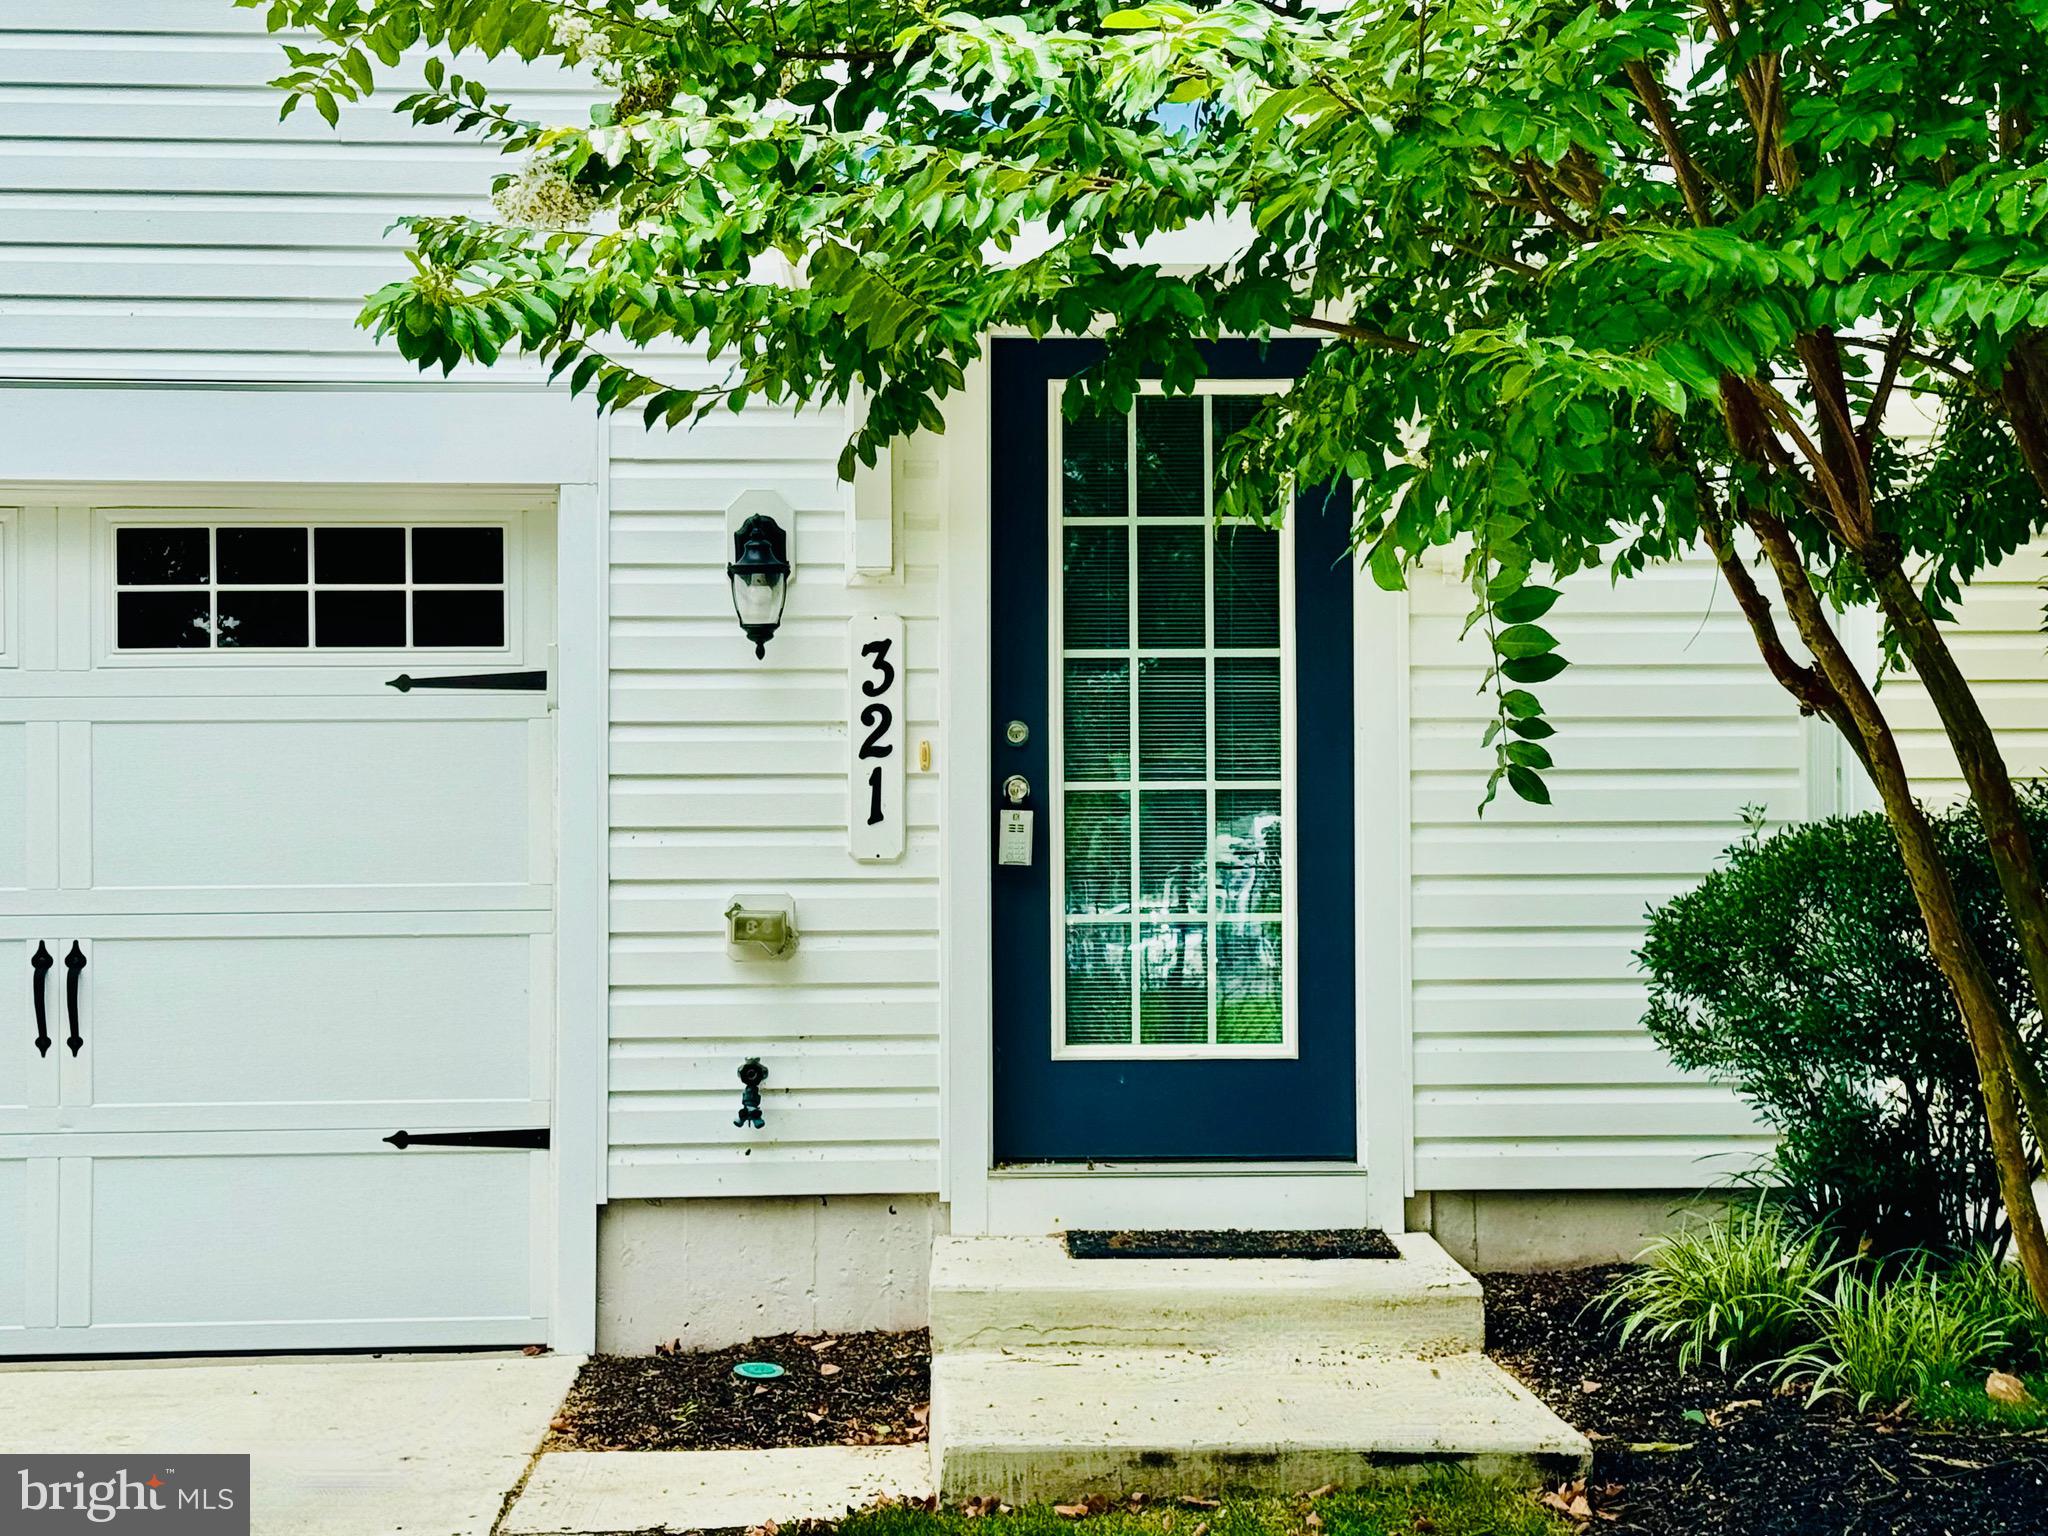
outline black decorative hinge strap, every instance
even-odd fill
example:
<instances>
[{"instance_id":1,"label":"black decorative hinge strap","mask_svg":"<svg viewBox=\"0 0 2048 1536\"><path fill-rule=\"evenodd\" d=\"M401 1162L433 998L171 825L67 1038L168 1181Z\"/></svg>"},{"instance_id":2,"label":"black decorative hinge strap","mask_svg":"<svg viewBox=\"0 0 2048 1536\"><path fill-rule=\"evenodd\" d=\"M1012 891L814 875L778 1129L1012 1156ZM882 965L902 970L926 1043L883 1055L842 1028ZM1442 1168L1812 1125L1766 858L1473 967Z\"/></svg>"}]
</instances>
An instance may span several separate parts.
<instances>
[{"instance_id":1,"label":"black decorative hinge strap","mask_svg":"<svg viewBox=\"0 0 2048 1536\"><path fill-rule=\"evenodd\" d=\"M548 676L546 670L535 670L428 677L414 677L405 673L387 681L387 685L403 693L418 689L467 689L509 691L546 691Z\"/></svg>"},{"instance_id":2,"label":"black decorative hinge strap","mask_svg":"<svg viewBox=\"0 0 2048 1536\"><path fill-rule=\"evenodd\" d=\"M382 1139L402 1151L411 1146L472 1147L506 1149L545 1150L551 1146L550 1128L541 1128L425 1133L416 1133L400 1130Z\"/></svg>"},{"instance_id":3,"label":"black decorative hinge strap","mask_svg":"<svg viewBox=\"0 0 2048 1536\"><path fill-rule=\"evenodd\" d=\"M39 941L36 949L30 960L32 975L32 995L36 1029L35 1044L39 1055L47 1055L52 1043L48 1028L47 1007L47 977L55 962L44 942Z\"/></svg>"}]
</instances>

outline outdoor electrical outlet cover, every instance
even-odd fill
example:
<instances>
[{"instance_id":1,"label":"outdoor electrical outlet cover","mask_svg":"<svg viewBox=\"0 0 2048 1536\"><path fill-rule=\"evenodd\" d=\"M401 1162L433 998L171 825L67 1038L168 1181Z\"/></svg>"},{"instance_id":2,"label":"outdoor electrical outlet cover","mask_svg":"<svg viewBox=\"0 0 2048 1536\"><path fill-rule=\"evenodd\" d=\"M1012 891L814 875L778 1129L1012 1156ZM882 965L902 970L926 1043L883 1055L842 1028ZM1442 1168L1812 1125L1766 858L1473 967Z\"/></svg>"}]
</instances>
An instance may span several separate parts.
<instances>
[{"instance_id":1,"label":"outdoor electrical outlet cover","mask_svg":"<svg viewBox=\"0 0 2048 1536\"><path fill-rule=\"evenodd\" d=\"M793 899L784 894L736 895L724 911L728 956L734 960L747 961L785 958L796 948L798 940Z\"/></svg>"}]
</instances>

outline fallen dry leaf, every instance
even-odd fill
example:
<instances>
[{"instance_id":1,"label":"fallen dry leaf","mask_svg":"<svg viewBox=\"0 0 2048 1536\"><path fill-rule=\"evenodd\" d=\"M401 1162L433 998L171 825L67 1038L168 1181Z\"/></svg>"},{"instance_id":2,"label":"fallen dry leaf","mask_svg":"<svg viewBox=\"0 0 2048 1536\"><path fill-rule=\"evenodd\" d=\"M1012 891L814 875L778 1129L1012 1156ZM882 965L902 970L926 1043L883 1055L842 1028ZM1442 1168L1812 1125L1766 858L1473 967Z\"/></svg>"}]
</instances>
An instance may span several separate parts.
<instances>
[{"instance_id":1,"label":"fallen dry leaf","mask_svg":"<svg viewBox=\"0 0 2048 1536\"><path fill-rule=\"evenodd\" d=\"M832 1376L840 1373L842 1368L830 1362L819 1365L819 1375L824 1376Z\"/></svg>"},{"instance_id":2,"label":"fallen dry leaf","mask_svg":"<svg viewBox=\"0 0 2048 1536\"><path fill-rule=\"evenodd\" d=\"M1300 1495L1301 1498L1312 1500L1328 1496L1336 1491L1336 1485L1332 1483L1325 1483Z\"/></svg>"},{"instance_id":3,"label":"fallen dry leaf","mask_svg":"<svg viewBox=\"0 0 2048 1536\"><path fill-rule=\"evenodd\" d=\"M1635 1453L1677 1453L1692 1450L1697 1442L1644 1441L1627 1443L1626 1449Z\"/></svg>"},{"instance_id":4,"label":"fallen dry leaf","mask_svg":"<svg viewBox=\"0 0 2048 1536\"><path fill-rule=\"evenodd\" d=\"M1583 1380L1579 1384L1580 1391L1586 1394L1596 1393L1602 1389L1602 1383L1592 1380Z\"/></svg>"},{"instance_id":5,"label":"fallen dry leaf","mask_svg":"<svg viewBox=\"0 0 2048 1536\"><path fill-rule=\"evenodd\" d=\"M1311 1530L1320 1530L1324 1522L1316 1512L1310 1511L1304 1518L1304 1526Z\"/></svg>"},{"instance_id":6,"label":"fallen dry leaf","mask_svg":"<svg viewBox=\"0 0 2048 1536\"><path fill-rule=\"evenodd\" d=\"M836 1338L828 1337L808 1345L816 1353L822 1353L835 1347L840 1341Z\"/></svg>"},{"instance_id":7,"label":"fallen dry leaf","mask_svg":"<svg viewBox=\"0 0 2048 1536\"><path fill-rule=\"evenodd\" d=\"M522 1355L529 1357L534 1357L542 1355L548 1352L548 1346L537 1344L525 1346L522 1350Z\"/></svg>"},{"instance_id":8,"label":"fallen dry leaf","mask_svg":"<svg viewBox=\"0 0 2048 1536\"><path fill-rule=\"evenodd\" d=\"M1084 1517L1090 1512L1086 1504L1057 1504L1052 1507L1055 1514L1064 1518L1076 1519Z\"/></svg>"},{"instance_id":9,"label":"fallen dry leaf","mask_svg":"<svg viewBox=\"0 0 2048 1536\"><path fill-rule=\"evenodd\" d=\"M1185 1507L1201 1509L1216 1509L1220 1507L1220 1500L1188 1495L1184 1495L1179 1498L1178 1502Z\"/></svg>"},{"instance_id":10,"label":"fallen dry leaf","mask_svg":"<svg viewBox=\"0 0 2048 1536\"><path fill-rule=\"evenodd\" d=\"M1210 1523L1206 1520L1198 1523L1194 1528L1190 1536L1207 1536L1210 1529Z\"/></svg>"},{"instance_id":11,"label":"fallen dry leaf","mask_svg":"<svg viewBox=\"0 0 2048 1536\"><path fill-rule=\"evenodd\" d=\"M2031 1394L2023 1381L2018 1377L2004 1371L1991 1371L1987 1377L1985 1385L1986 1395L1993 1401L2010 1407L2025 1407L2033 1401Z\"/></svg>"}]
</instances>

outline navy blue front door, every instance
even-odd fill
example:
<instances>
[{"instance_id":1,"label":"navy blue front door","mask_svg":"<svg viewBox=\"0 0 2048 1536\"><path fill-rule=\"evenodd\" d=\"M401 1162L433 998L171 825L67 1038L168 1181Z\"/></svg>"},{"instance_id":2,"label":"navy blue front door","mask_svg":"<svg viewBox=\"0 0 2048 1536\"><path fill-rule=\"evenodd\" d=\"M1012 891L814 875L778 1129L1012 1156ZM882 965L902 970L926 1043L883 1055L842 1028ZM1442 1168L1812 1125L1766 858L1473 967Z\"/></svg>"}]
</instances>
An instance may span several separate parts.
<instances>
[{"instance_id":1,"label":"navy blue front door","mask_svg":"<svg viewBox=\"0 0 2048 1536\"><path fill-rule=\"evenodd\" d=\"M1030 837L997 835L992 894L996 1161L1350 1160L1356 1156L1351 568L1347 501L1318 492L1301 495L1278 531L1213 523L1216 450L1267 389L1306 366L1312 342L1217 344L1203 395L1145 395L1127 418L1059 419L1059 385L1100 354L1094 343L997 341L992 358L993 828L1008 808L1030 811ZM1021 778L1021 807L1001 786Z\"/></svg>"}]
</instances>

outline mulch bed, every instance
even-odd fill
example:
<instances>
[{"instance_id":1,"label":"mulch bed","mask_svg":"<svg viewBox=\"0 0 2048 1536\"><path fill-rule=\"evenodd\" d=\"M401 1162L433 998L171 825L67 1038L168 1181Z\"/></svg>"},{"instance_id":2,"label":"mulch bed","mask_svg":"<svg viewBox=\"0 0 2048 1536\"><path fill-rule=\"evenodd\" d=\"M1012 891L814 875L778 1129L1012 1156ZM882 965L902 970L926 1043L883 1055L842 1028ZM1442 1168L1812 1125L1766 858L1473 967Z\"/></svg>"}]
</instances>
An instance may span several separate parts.
<instances>
[{"instance_id":1,"label":"mulch bed","mask_svg":"<svg viewBox=\"0 0 2048 1536\"><path fill-rule=\"evenodd\" d=\"M1528 1384L1564 1418L1595 1438L1595 1465L1587 1489L1595 1531L1680 1536L2036 1536L2048 1531L2048 1434L1946 1429L1855 1414L1833 1399L1806 1410L1802 1398L1775 1395L1765 1377L1740 1380L1707 1365L1681 1378L1669 1353L1636 1343L1627 1348L1586 1304L1617 1271L1612 1268L1561 1273L1484 1275L1489 1353ZM1684 1417L1688 1409L1706 1416L1706 1423Z\"/></svg>"},{"instance_id":2,"label":"mulch bed","mask_svg":"<svg viewBox=\"0 0 2048 1536\"><path fill-rule=\"evenodd\" d=\"M929 1338L924 1330L780 1335L717 1351L689 1352L673 1349L651 1356L596 1356L585 1364L558 1415L545 1448L561 1450L685 1450L914 1443L925 1439L930 1395ZM732 1372L742 1361L766 1361L782 1366L786 1374L768 1381L744 1381Z\"/></svg>"},{"instance_id":3,"label":"mulch bed","mask_svg":"<svg viewBox=\"0 0 2048 1536\"><path fill-rule=\"evenodd\" d=\"M1070 1230L1065 1235L1068 1254L1078 1259L1398 1259L1401 1253L1384 1232L1372 1229L1332 1229L1299 1231L1223 1230Z\"/></svg>"}]
</instances>

